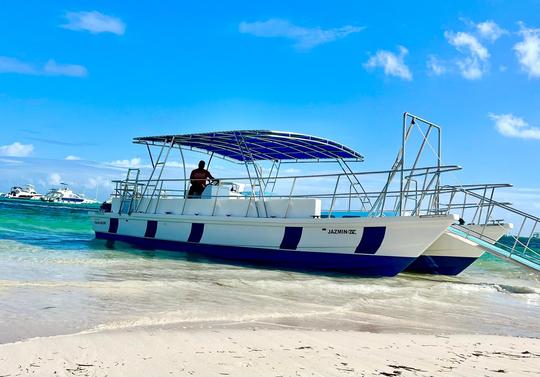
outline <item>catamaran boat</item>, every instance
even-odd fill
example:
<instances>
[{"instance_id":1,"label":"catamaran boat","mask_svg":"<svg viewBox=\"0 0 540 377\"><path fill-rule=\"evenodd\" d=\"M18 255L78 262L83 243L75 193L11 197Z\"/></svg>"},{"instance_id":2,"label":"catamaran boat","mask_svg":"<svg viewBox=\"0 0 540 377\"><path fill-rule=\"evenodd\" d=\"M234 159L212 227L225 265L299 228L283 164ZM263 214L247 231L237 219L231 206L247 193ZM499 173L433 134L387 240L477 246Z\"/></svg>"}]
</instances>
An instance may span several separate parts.
<instances>
[{"instance_id":1,"label":"catamaran boat","mask_svg":"<svg viewBox=\"0 0 540 377\"><path fill-rule=\"evenodd\" d=\"M361 184L348 168L350 164L364 160L360 154L343 145L323 138L292 133L261 130L248 130L135 138L133 142L149 146L160 146L160 151L156 160L150 155L154 168L148 179L139 182L138 171L129 170L126 181L117 182L117 191L112 200L111 212L96 214L93 221L96 238L125 241L139 246L200 253L212 257L230 260L260 263L289 268L341 271L369 276L392 276L402 271L428 248L458 217L452 214L407 216L332 216L333 208L345 197L331 187L325 194L294 194L294 186L315 184L322 179L331 179L351 184L355 190L361 190ZM245 165L247 178L221 179L219 183L207 186L200 199L186 198L187 182L185 178L176 182L185 186L176 198L170 188L165 199L159 194L164 182L162 174L171 149L198 151ZM276 166L286 162L301 163L320 162L335 162L344 169L342 173L301 177L278 177ZM287 195L271 193L277 182L289 181L291 188ZM268 176L263 176L258 162L271 162L274 166ZM368 197L363 193L355 196L365 205ZM242 179L247 182L241 191Z\"/></svg>"},{"instance_id":2,"label":"catamaran boat","mask_svg":"<svg viewBox=\"0 0 540 377\"><path fill-rule=\"evenodd\" d=\"M363 155L341 144L324 138L288 132L261 130L243 130L141 137L132 141L147 148L153 166L148 178L140 178L140 169L128 169L126 179L117 181L111 204L92 217L93 228L98 239L127 242L140 247L195 253L223 260L263 264L284 268L337 271L366 276L393 276L405 270L442 274L458 274L486 251L514 261L523 255L520 241L509 251L495 245L498 239L513 227L501 221L489 226L494 208L519 213L507 205L493 200L493 190L501 185L448 186L441 183L441 175L462 169L454 165L441 165L440 127L405 112L403 123L402 145L392 169L354 173L353 164L363 163ZM184 156L187 151L209 155L244 167L246 173L241 177L225 178L207 185L200 198L188 198L189 177ZM303 168L312 163L319 171L321 166L338 166L338 172L296 176L282 176L279 169L286 164L300 164ZM406 147L413 129L421 122L428 125L428 131L422 133L423 140L412 164L406 164ZM437 161L432 165L418 166L431 130L439 131ZM167 178L164 171L173 150L179 151L184 178ZM385 181L382 189L370 189L368 183ZM528 221L540 222L540 218L518 212ZM405 121L411 119L411 124L407 127Z\"/></svg>"},{"instance_id":3,"label":"catamaran boat","mask_svg":"<svg viewBox=\"0 0 540 377\"><path fill-rule=\"evenodd\" d=\"M41 197L42 201L50 203L72 204L81 205L85 205L98 204L99 202L95 200L85 198L84 195L75 193L69 188L67 184L61 183L62 187L56 189L52 189L45 195Z\"/></svg>"},{"instance_id":4,"label":"catamaran boat","mask_svg":"<svg viewBox=\"0 0 540 377\"><path fill-rule=\"evenodd\" d=\"M41 194L37 193L33 185L28 184L23 187L17 186L11 188L10 192L6 193L3 197L11 199L34 200L40 199L42 196Z\"/></svg>"}]
</instances>

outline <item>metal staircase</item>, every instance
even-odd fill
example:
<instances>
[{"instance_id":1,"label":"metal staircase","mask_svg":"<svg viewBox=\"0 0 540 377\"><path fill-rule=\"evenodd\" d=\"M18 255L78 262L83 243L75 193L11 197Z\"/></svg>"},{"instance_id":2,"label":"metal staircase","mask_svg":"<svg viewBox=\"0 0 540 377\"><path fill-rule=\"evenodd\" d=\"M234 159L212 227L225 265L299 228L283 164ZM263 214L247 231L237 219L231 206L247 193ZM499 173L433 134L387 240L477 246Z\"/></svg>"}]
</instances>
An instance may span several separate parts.
<instances>
[{"instance_id":1,"label":"metal staircase","mask_svg":"<svg viewBox=\"0 0 540 377\"><path fill-rule=\"evenodd\" d=\"M462 228L458 226L451 226L448 230L457 236L471 241L475 243L485 251L495 256L519 265L526 267L540 273L540 252L528 247L530 239L513 236L507 236L514 240L515 240L512 247L500 241L495 241L491 243L485 240L486 237Z\"/></svg>"},{"instance_id":2,"label":"metal staircase","mask_svg":"<svg viewBox=\"0 0 540 377\"><path fill-rule=\"evenodd\" d=\"M272 163L270 171L269 171L267 179L264 182L264 191L274 192L275 186L277 182L281 165L281 161L277 160L273 160Z\"/></svg>"},{"instance_id":3,"label":"metal staircase","mask_svg":"<svg viewBox=\"0 0 540 377\"><path fill-rule=\"evenodd\" d=\"M175 140L174 135L170 141L163 142L159 153L155 163L153 161L153 169L145 185L141 194L141 197L148 198L144 212L147 213L150 211L150 207L153 202L152 199L157 195L158 199L155 203L154 212L157 210L163 187L163 182L161 178L169 155L174 146ZM137 206L136 210L138 213L143 202L140 201Z\"/></svg>"},{"instance_id":4,"label":"metal staircase","mask_svg":"<svg viewBox=\"0 0 540 377\"><path fill-rule=\"evenodd\" d=\"M140 169L134 168L129 168L127 173L126 180L122 182L121 187L116 187L116 194L120 196L121 200L118 214L131 214L135 204L140 197L139 192L139 181Z\"/></svg>"},{"instance_id":5,"label":"metal staircase","mask_svg":"<svg viewBox=\"0 0 540 377\"><path fill-rule=\"evenodd\" d=\"M540 227L540 218L512 207L507 203L499 202L493 199L494 189L502 185L487 185L470 188L459 186L442 186L439 191L449 195L451 200L445 207L449 214L461 209L462 218L469 223L481 225L480 230L474 230L464 224L456 224L449 227L449 231L459 237L472 241L487 252L493 255L533 270L540 273L540 241L537 237L537 232ZM494 212L498 218L517 220L517 234L512 235L508 234L499 240L490 239L484 232L487 226L495 226L501 221L494 218ZM467 216L466 211L474 212L472 216ZM452 205L452 200L461 201Z\"/></svg>"}]
</instances>

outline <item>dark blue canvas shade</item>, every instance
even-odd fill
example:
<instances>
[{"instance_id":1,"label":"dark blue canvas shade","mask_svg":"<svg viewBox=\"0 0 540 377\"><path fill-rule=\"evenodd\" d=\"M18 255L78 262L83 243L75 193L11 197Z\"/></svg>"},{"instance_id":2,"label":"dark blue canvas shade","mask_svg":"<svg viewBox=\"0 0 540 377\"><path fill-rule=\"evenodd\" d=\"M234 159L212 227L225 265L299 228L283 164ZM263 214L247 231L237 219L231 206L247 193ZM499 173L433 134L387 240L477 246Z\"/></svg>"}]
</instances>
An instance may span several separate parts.
<instances>
[{"instance_id":1,"label":"dark blue canvas shade","mask_svg":"<svg viewBox=\"0 0 540 377\"><path fill-rule=\"evenodd\" d=\"M224 158L238 162L272 160L276 161L289 160L293 161L304 160L345 159L359 161L363 161L363 156L351 149L333 141L313 136L294 133L263 130L242 130L240 131L226 131L206 133L156 136L134 138L133 143L152 145L161 145L165 143L172 143L177 146L187 149L216 154Z\"/></svg>"}]
</instances>

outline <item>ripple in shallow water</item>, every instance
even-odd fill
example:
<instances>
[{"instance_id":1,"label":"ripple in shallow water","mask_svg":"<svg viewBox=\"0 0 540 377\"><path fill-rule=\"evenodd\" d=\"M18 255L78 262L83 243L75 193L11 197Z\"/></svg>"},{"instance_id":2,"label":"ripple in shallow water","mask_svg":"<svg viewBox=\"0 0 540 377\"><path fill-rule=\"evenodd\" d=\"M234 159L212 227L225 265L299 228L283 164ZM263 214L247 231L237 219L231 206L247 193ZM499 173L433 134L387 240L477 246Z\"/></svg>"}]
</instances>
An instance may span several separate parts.
<instances>
[{"instance_id":1,"label":"ripple in shallow water","mask_svg":"<svg viewBox=\"0 0 540 377\"><path fill-rule=\"evenodd\" d=\"M138 250L117 242L114 249L107 248L104 242L94 240L87 215L79 213L53 213L0 208L0 342L36 336L75 332L95 328L113 328L140 325L203 326L287 326L307 328L350 329L367 331L462 332L540 336L536 320L540 314L540 283L537 275L488 256L475 263L459 277L402 274L393 278L361 278L332 274L313 274L217 263L200 257L178 253Z\"/></svg>"}]
</instances>

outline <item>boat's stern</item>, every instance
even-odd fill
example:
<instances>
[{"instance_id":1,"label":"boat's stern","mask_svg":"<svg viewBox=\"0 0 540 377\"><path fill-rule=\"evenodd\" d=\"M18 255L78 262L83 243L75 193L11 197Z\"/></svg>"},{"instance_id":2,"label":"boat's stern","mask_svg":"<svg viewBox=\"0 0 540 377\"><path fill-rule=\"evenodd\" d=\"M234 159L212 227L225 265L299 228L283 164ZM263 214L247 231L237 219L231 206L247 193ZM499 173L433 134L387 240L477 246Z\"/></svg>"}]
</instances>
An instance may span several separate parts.
<instances>
[{"instance_id":1,"label":"boat's stern","mask_svg":"<svg viewBox=\"0 0 540 377\"><path fill-rule=\"evenodd\" d=\"M102 233L107 233L112 231L111 226L114 222L118 223L118 217L112 217L110 212L108 213L102 212L96 213L94 212L90 212L92 223L92 228L96 235L96 236Z\"/></svg>"}]
</instances>

